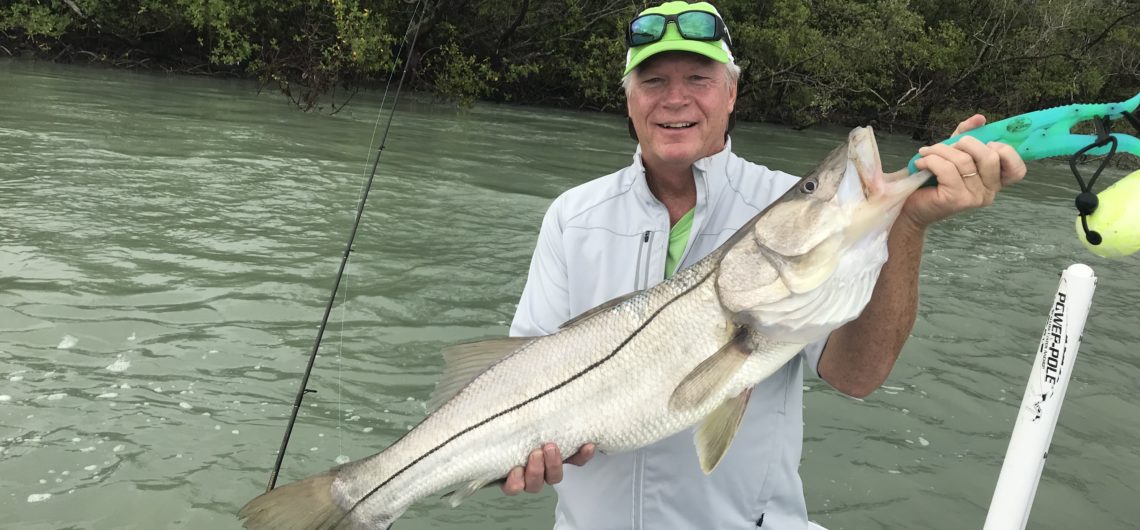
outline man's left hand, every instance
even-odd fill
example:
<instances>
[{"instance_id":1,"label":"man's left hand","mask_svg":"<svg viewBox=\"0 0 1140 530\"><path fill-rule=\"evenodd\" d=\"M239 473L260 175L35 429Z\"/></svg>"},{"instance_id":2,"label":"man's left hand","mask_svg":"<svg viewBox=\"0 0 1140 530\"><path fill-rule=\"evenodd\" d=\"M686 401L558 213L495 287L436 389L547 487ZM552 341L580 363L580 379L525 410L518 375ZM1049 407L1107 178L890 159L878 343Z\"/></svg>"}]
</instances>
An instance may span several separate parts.
<instances>
[{"instance_id":1,"label":"man's left hand","mask_svg":"<svg viewBox=\"0 0 1140 530\"><path fill-rule=\"evenodd\" d=\"M937 178L938 186L919 189L909 197L900 217L909 221L922 230L933 223L969 209L988 206L1003 187L1021 181L1026 173L1026 166L1017 152L1009 145L998 142L983 143L972 137L964 137L951 146L938 144L921 148L919 152L922 156L916 163L917 169L929 169ZM971 117L958 124L954 135L974 129L986 123L985 117L979 114Z\"/></svg>"}]
</instances>

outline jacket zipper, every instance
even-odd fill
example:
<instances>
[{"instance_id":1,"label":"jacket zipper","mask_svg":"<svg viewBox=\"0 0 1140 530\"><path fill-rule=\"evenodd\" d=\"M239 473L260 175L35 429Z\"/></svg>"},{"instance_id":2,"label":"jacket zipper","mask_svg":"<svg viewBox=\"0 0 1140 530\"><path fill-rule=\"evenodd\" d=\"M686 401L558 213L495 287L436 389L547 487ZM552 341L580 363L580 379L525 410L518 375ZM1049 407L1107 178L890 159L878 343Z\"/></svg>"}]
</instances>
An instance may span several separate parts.
<instances>
[{"instance_id":1,"label":"jacket zipper","mask_svg":"<svg viewBox=\"0 0 1140 530\"><path fill-rule=\"evenodd\" d=\"M648 256L646 249L651 232L647 230L643 234L640 242L636 261L634 283L632 292L640 291L644 288L642 282L642 271L648 267L643 264L643 256L648 260Z\"/></svg>"},{"instance_id":2,"label":"jacket zipper","mask_svg":"<svg viewBox=\"0 0 1140 530\"><path fill-rule=\"evenodd\" d=\"M649 243L653 238L653 234L651 230L645 230L645 234L642 235L642 245L645 255L645 260L641 265L641 286L636 287L638 291L649 288L649 267L653 260L653 246Z\"/></svg>"},{"instance_id":3,"label":"jacket zipper","mask_svg":"<svg viewBox=\"0 0 1140 530\"><path fill-rule=\"evenodd\" d=\"M638 256L638 268L640 269L635 275L635 290L642 290L648 287L649 268L651 261L651 247L650 243L652 234L652 231L646 230L643 234Z\"/></svg>"},{"instance_id":4,"label":"jacket zipper","mask_svg":"<svg viewBox=\"0 0 1140 530\"><path fill-rule=\"evenodd\" d=\"M643 530L644 526L643 515L643 490L645 459L645 448L641 448L636 451L635 456L635 461L632 498L631 530Z\"/></svg>"},{"instance_id":5,"label":"jacket zipper","mask_svg":"<svg viewBox=\"0 0 1140 530\"><path fill-rule=\"evenodd\" d=\"M645 455L644 449L638 449L635 454L635 458L632 497L631 530L643 530L643 490ZM642 236L638 256L638 270L635 274L635 290L641 290L648 287L649 270L652 261L651 256L651 248L652 231L646 230Z\"/></svg>"}]
</instances>

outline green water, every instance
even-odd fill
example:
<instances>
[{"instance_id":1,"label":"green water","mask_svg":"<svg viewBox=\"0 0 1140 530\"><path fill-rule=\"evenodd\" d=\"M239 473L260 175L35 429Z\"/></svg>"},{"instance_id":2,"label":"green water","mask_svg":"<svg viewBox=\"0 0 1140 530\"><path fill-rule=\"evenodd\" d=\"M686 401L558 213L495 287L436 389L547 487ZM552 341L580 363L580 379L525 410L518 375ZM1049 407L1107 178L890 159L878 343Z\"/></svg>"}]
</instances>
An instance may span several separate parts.
<instances>
[{"instance_id":1,"label":"green water","mask_svg":"<svg viewBox=\"0 0 1140 530\"><path fill-rule=\"evenodd\" d=\"M258 94L250 83L0 61L0 471L0 528L237 528L236 509L264 488L358 197L380 96L370 93L334 117L299 113L274 93ZM808 376L803 474L811 517L832 529L980 528L1060 270L1077 259L1091 264L1101 277L1081 354L1029 523L1033 529L1135 528L1140 517L1140 308L1139 257L1108 262L1085 253L1073 235L1071 178L1062 166L1032 163L1029 181L1004 194L995 207L944 223L930 232L922 276L922 305L913 336L886 386L864 401L845 398ZM380 450L425 415L424 402L440 371L437 348L455 341L504 334L521 288L543 210L560 191L626 164L634 147L619 116L488 105L463 112L416 97L401 103L328 334L285 462L283 481L326 469L340 456L358 458ZM553 496L505 497L487 490L456 511L428 501L409 511L400 529L549 529ZM768 125L742 124L733 136L737 153L775 168L803 173L840 139L843 130L792 131ZM887 166L900 166L915 144L893 136L881 141Z\"/></svg>"}]
</instances>

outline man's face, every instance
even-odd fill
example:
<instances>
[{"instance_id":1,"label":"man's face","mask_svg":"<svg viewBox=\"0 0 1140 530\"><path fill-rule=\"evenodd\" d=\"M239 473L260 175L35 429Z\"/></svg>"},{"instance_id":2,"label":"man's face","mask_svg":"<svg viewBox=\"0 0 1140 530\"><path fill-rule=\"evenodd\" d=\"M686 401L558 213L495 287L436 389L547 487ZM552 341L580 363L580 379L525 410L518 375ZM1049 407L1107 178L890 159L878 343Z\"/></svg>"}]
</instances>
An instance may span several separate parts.
<instances>
[{"instance_id":1,"label":"man's face","mask_svg":"<svg viewBox=\"0 0 1140 530\"><path fill-rule=\"evenodd\" d=\"M698 159L717 153L724 148L724 139L729 113L733 110L737 91L735 84L728 82L725 65L697 54L682 52L666 52L648 59L633 72L627 105L642 151L643 161L648 168L657 170L687 168Z\"/></svg>"}]
</instances>

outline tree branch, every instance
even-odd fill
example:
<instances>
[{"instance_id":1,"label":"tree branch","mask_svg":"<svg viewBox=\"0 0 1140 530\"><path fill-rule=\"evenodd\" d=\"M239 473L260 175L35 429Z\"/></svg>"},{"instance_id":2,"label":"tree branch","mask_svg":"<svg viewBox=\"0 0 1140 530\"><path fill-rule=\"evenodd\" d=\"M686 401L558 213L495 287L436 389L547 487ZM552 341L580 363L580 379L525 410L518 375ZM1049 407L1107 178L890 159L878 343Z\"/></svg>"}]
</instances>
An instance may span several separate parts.
<instances>
[{"instance_id":1,"label":"tree branch","mask_svg":"<svg viewBox=\"0 0 1140 530\"><path fill-rule=\"evenodd\" d=\"M496 45L496 55L498 55L498 51L508 45L511 38L515 32L523 22L529 10L530 0L523 0L521 6L517 15L513 21L503 32L500 36Z\"/></svg>"},{"instance_id":2,"label":"tree branch","mask_svg":"<svg viewBox=\"0 0 1140 530\"><path fill-rule=\"evenodd\" d=\"M1082 54L1090 49L1104 39L1115 26L1130 17L1140 14L1140 7L1131 12L1120 16L1105 27L1100 34L1087 43L1082 51Z\"/></svg>"}]
</instances>

